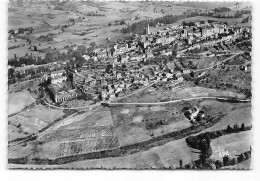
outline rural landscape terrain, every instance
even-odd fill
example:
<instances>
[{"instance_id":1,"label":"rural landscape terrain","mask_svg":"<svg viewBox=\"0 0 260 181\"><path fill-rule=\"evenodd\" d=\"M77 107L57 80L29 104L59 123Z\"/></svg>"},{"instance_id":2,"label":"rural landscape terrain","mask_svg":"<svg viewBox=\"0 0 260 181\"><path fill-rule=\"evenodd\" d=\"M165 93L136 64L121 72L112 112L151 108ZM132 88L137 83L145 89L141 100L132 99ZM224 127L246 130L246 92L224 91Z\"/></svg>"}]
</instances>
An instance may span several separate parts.
<instances>
[{"instance_id":1,"label":"rural landscape terrain","mask_svg":"<svg viewBox=\"0 0 260 181\"><path fill-rule=\"evenodd\" d=\"M252 140L251 91L252 29L252 5L248 2L223 2L135 1L84 1L62 0L10 0L8 7L8 168L68 168L89 169L93 168L110 169L251 169Z\"/></svg>"}]
</instances>

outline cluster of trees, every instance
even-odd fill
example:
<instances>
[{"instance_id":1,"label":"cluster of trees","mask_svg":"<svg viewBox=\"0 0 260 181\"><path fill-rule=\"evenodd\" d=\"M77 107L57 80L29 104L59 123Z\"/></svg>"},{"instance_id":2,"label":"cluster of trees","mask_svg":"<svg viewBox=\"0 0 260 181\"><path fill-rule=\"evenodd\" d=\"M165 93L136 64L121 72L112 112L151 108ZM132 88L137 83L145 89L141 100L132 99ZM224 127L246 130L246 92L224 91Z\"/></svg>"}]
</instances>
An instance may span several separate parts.
<instances>
[{"instance_id":1,"label":"cluster of trees","mask_svg":"<svg viewBox=\"0 0 260 181\"><path fill-rule=\"evenodd\" d=\"M65 52L61 53L59 51L55 51L46 53L44 58L43 59L40 57L34 57L36 56L26 54L24 57L17 58L16 56L13 58L9 59L8 64L8 65L16 67L21 67L22 64L27 65L33 65L31 64L38 65L47 64L49 63L67 60L74 60L77 62L75 63L81 64L84 62L84 58L82 56L85 54L92 54L93 51L96 46L95 42L93 42L89 45L92 47L87 48L83 45L79 45L76 50L71 49L73 48L68 48L68 50L66 54Z\"/></svg>"},{"instance_id":2,"label":"cluster of trees","mask_svg":"<svg viewBox=\"0 0 260 181\"><path fill-rule=\"evenodd\" d=\"M175 23L180 20L186 18L186 16L184 15L167 15L162 17L150 20L144 20L134 23L131 25L122 29L121 32L124 33L144 34L146 33L146 29L145 29L149 23L149 26L155 26L159 24L157 23L164 24L170 24Z\"/></svg>"},{"instance_id":3,"label":"cluster of trees","mask_svg":"<svg viewBox=\"0 0 260 181\"><path fill-rule=\"evenodd\" d=\"M31 55L26 54L26 56L20 58L14 57L16 58L9 59L8 64L14 67L20 67L24 64L25 65L44 65L37 68L30 68L26 69L23 73L17 71L17 72L12 68L9 69L8 72L9 83L11 84L17 82L18 80L22 81L40 77L44 72L51 71L50 67L43 64L46 64L54 62L60 62L68 60L70 60L69 65L68 63L68 68L80 68L86 61L82 56L85 54L91 54L96 46L95 42L92 42L90 48L87 48L83 45L79 45L76 50L69 48L67 52L60 53L59 51L50 52L46 53L44 58L39 57L35 57ZM60 68L65 68L62 66L60 66Z\"/></svg>"},{"instance_id":4,"label":"cluster of trees","mask_svg":"<svg viewBox=\"0 0 260 181\"><path fill-rule=\"evenodd\" d=\"M163 125L167 125L167 123L168 125L167 120L163 119L164 120L156 120L150 119L152 120L145 120L145 126L147 130L151 130L156 129L161 126Z\"/></svg>"},{"instance_id":5,"label":"cluster of trees","mask_svg":"<svg viewBox=\"0 0 260 181\"><path fill-rule=\"evenodd\" d=\"M127 23L122 19L123 20L118 21L120 20L115 20L115 21L114 25L125 25ZM113 25L110 21L110 23L108 23L108 26L112 26Z\"/></svg>"},{"instance_id":6,"label":"cluster of trees","mask_svg":"<svg viewBox=\"0 0 260 181\"><path fill-rule=\"evenodd\" d=\"M216 7L218 8L214 8L213 10L215 13L220 12L218 13L227 12L231 11L231 9L226 7Z\"/></svg>"},{"instance_id":7,"label":"cluster of trees","mask_svg":"<svg viewBox=\"0 0 260 181\"><path fill-rule=\"evenodd\" d=\"M47 41L48 42L49 41L53 41L53 37L52 39L53 33L47 35L46 36L42 35L38 38L37 39L37 40L42 42Z\"/></svg>"},{"instance_id":8,"label":"cluster of trees","mask_svg":"<svg viewBox=\"0 0 260 181\"><path fill-rule=\"evenodd\" d=\"M196 136L190 136L186 138L186 141L187 145L193 148L201 150L200 159L185 165L185 168L190 169L216 169L220 168L224 166L234 165L245 160L250 158L251 156L251 150L248 152L246 152L247 157L246 155L245 157L245 153L243 153L237 158L230 159L228 155L224 155L223 160L223 162L219 161L220 160L215 161L208 158L212 155L212 149L210 143L211 140L227 134L236 133L242 131L250 130L253 126L249 126L245 127L244 123L239 127L236 123L232 128L229 124L226 129L210 132L203 133ZM181 169L183 164L180 160L180 167Z\"/></svg>"},{"instance_id":9,"label":"cluster of trees","mask_svg":"<svg viewBox=\"0 0 260 181\"><path fill-rule=\"evenodd\" d=\"M187 13L187 17L202 16L212 17L219 18L240 18L245 14L251 14L251 11L249 10L238 10L240 11L236 11L233 15L229 14L221 14L214 12L204 12L206 13L198 12L190 12L188 15Z\"/></svg>"},{"instance_id":10,"label":"cluster of trees","mask_svg":"<svg viewBox=\"0 0 260 181\"><path fill-rule=\"evenodd\" d=\"M222 158L222 162L221 160L213 160L208 158L204 158L202 157L204 156L200 155L200 159L191 162L185 165L183 165L183 161L181 159L179 162L179 168L192 169L219 169L225 166L230 166L235 165L251 158L251 148L250 150L240 154L239 156L232 158L231 159L229 155L227 155Z\"/></svg>"},{"instance_id":11,"label":"cluster of trees","mask_svg":"<svg viewBox=\"0 0 260 181\"><path fill-rule=\"evenodd\" d=\"M249 15L248 17L244 18L241 23L245 23L249 22Z\"/></svg>"},{"instance_id":12,"label":"cluster of trees","mask_svg":"<svg viewBox=\"0 0 260 181\"><path fill-rule=\"evenodd\" d=\"M225 135L233 133L238 133L238 132L250 130L252 126L245 126L244 123L239 127L238 123L237 125L236 123L232 128L229 124L226 129L222 130L214 131L210 132L206 132L198 135L196 136L191 136L186 138L186 141L187 145L193 148L202 150L203 146L203 140L211 140L219 137Z\"/></svg>"},{"instance_id":13,"label":"cluster of trees","mask_svg":"<svg viewBox=\"0 0 260 181\"><path fill-rule=\"evenodd\" d=\"M18 28L18 30L17 34L21 34L25 32L28 32L30 35L32 33L33 29L32 27L27 27L25 28ZM15 35L15 30L11 29L7 32L10 33L11 35Z\"/></svg>"}]
</instances>

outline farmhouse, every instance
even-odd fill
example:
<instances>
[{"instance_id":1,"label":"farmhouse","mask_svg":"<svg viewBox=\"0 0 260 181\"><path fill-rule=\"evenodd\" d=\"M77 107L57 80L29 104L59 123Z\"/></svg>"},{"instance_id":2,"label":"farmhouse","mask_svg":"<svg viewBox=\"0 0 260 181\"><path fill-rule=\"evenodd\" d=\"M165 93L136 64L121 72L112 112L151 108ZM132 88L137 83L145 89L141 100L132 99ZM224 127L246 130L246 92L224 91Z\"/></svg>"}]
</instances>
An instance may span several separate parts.
<instances>
[{"instance_id":1,"label":"farmhouse","mask_svg":"<svg viewBox=\"0 0 260 181\"><path fill-rule=\"evenodd\" d=\"M67 77L65 76L57 76L51 79L51 84L57 84L63 82L67 80Z\"/></svg>"}]
</instances>

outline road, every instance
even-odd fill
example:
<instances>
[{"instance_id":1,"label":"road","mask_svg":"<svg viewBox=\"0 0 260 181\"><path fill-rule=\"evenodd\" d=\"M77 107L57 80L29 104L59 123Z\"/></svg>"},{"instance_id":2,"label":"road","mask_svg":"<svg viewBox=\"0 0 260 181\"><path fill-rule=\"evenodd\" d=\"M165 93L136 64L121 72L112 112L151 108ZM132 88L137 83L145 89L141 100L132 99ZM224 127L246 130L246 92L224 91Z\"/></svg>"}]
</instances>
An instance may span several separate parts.
<instances>
[{"instance_id":1,"label":"road","mask_svg":"<svg viewBox=\"0 0 260 181\"><path fill-rule=\"evenodd\" d=\"M162 105L166 104L175 103L183 101L187 101L201 99L209 99L226 100L235 100L243 102L249 102L252 100L248 99L234 99L223 97L197 97L193 98L190 98L175 100L163 102L158 102L142 103L113 103L101 102L109 105Z\"/></svg>"}]
</instances>

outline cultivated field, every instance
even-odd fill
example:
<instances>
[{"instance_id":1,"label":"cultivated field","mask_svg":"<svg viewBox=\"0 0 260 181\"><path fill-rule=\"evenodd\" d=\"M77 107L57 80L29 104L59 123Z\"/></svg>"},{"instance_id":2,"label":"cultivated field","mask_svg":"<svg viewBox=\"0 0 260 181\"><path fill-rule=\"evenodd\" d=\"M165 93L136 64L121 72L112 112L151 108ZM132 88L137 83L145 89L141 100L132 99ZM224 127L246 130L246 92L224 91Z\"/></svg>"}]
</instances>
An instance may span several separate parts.
<instances>
[{"instance_id":1,"label":"cultivated field","mask_svg":"<svg viewBox=\"0 0 260 181\"><path fill-rule=\"evenodd\" d=\"M58 167L87 168L93 168L91 167L100 168L104 168L111 169L115 167L120 168L129 168L144 169L157 168L161 169L165 167L167 168L172 167L170 168L175 168L179 166L179 159L182 158L183 164L187 164L193 160L197 160L199 155L196 150L190 148L186 145L185 138L180 140L172 141L162 146L156 147L144 152L137 153L130 155L121 157L92 160L82 161L63 165Z\"/></svg>"},{"instance_id":2,"label":"cultivated field","mask_svg":"<svg viewBox=\"0 0 260 181\"><path fill-rule=\"evenodd\" d=\"M82 139L87 138L104 137L113 136L114 134L114 132L113 127L94 127L92 128L74 129L66 129L51 131L47 134L43 136L39 139L39 141L45 142L61 140L63 141L68 140Z\"/></svg>"},{"instance_id":3,"label":"cultivated field","mask_svg":"<svg viewBox=\"0 0 260 181\"><path fill-rule=\"evenodd\" d=\"M182 111L182 105L189 105L189 103L185 103L181 104L172 104L164 106L127 106L115 107L111 107L111 110L115 128L115 132L118 136L119 141L121 145L125 145L146 140L150 139L154 136L159 136L171 132L180 130L191 126L189 120L184 117Z\"/></svg>"},{"instance_id":4,"label":"cultivated field","mask_svg":"<svg viewBox=\"0 0 260 181\"><path fill-rule=\"evenodd\" d=\"M108 108L102 107L100 107L92 111L88 111L86 112L73 117L66 120L60 125L55 128L56 129L77 129L93 127L106 126L113 126L113 121L110 110Z\"/></svg>"}]
</instances>

